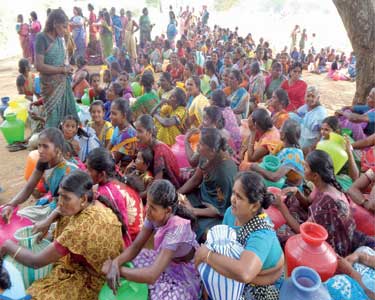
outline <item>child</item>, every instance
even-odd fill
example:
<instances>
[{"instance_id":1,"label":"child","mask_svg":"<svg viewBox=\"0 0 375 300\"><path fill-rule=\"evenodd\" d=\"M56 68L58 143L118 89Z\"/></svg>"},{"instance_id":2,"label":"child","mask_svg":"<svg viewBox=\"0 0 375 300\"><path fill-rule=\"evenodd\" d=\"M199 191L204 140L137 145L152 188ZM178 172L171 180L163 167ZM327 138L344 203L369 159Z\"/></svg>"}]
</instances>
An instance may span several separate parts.
<instances>
[{"instance_id":1,"label":"child","mask_svg":"<svg viewBox=\"0 0 375 300\"><path fill-rule=\"evenodd\" d=\"M145 200L147 195L147 189L149 185L153 181L153 177L151 171L152 166L154 157L151 149L145 148L138 151L137 156L135 161L130 163L126 169L126 174L125 179L126 183L130 185L140 193L141 198Z\"/></svg>"},{"instance_id":2,"label":"child","mask_svg":"<svg viewBox=\"0 0 375 300\"><path fill-rule=\"evenodd\" d=\"M120 66L118 62L113 62L112 64L111 62L110 68L111 78L111 82L116 82L117 79L121 72L122 71Z\"/></svg>"},{"instance_id":3,"label":"child","mask_svg":"<svg viewBox=\"0 0 375 300\"><path fill-rule=\"evenodd\" d=\"M113 101L114 100L122 97L123 92L123 88L122 87L119 83L115 82L114 82L110 84L106 92L106 95L107 101L104 105L105 109L105 113L104 120L109 121L110 121L111 104Z\"/></svg>"},{"instance_id":4,"label":"child","mask_svg":"<svg viewBox=\"0 0 375 300\"><path fill-rule=\"evenodd\" d=\"M98 139L95 134L95 132L92 128L88 127L85 130L80 127L80 121L72 115L68 115L64 117L64 118L61 124L60 128L63 133L65 140L72 143L73 147L81 161L85 162L87 156L90 151L95 148L100 147L100 143Z\"/></svg>"},{"instance_id":5,"label":"child","mask_svg":"<svg viewBox=\"0 0 375 300\"><path fill-rule=\"evenodd\" d=\"M122 72L121 72L117 80L118 83L122 86L123 92L122 98L128 100L133 97L134 97L132 89L130 83L130 78L128 73L124 71Z\"/></svg>"},{"instance_id":6,"label":"child","mask_svg":"<svg viewBox=\"0 0 375 300\"><path fill-rule=\"evenodd\" d=\"M21 95L25 95L27 99L31 101L33 100L34 90L34 74L31 73L31 69L29 61L27 59L23 58L18 62L19 72L20 73L17 78L16 82L18 93Z\"/></svg>"},{"instance_id":7,"label":"child","mask_svg":"<svg viewBox=\"0 0 375 300\"><path fill-rule=\"evenodd\" d=\"M7 261L4 261L2 257L0 259L0 299L19 299L21 298L25 300L32 298L30 297L26 297L25 290L21 274L14 265Z\"/></svg>"},{"instance_id":8,"label":"child","mask_svg":"<svg viewBox=\"0 0 375 300\"><path fill-rule=\"evenodd\" d=\"M94 184L98 184L97 193L102 196L106 197L119 212L125 226L128 228L128 217L127 212L126 201L119 188L113 180L115 176L115 164L113 159L110 153L107 149L101 148L97 148L90 152L87 158L87 169L92 179ZM126 233L123 237L126 248L131 244L131 239L128 230L123 231Z\"/></svg>"},{"instance_id":9,"label":"child","mask_svg":"<svg viewBox=\"0 0 375 300\"><path fill-rule=\"evenodd\" d=\"M109 87L112 81L111 80L111 74L110 70L106 69L108 70L104 70L103 75L103 82L105 85L104 90L106 91Z\"/></svg>"},{"instance_id":10,"label":"child","mask_svg":"<svg viewBox=\"0 0 375 300\"><path fill-rule=\"evenodd\" d=\"M95 130L97 136L101 144L101 146L106 147L108 146L112 137L113 133L113 127L111 123L105 120L104 121L105 111L105 107L102 101L100 100L95 100L90 106L89 113L90 111L91 119L93 120L88 123L88 127L89 127Z\"/></svg>"},{"instance_id":11,"label":"child","mask_svg":"<svg viewBox=\"0 0 375 300\"><path fill-rule=\"evenodd\" d=\"M128 101L120 98L113 101L111 108L111 124L115 127L111 141L108 147L110 149L114 156L116 164L118 163L126 167L136 156L136 150L137 142L136 131L130 123L132 116Z\"/></svg>"},{"instance_id":12,"label":"child","mask_svg":"<svg viewBox=\"0 0 375 300\"><path fill-rule=\"evenodd\" d=\"M96 100L100 100L104 102L106 102L106 93L104 89L100 87L100 74L98 73L92 73L90 76L89 83L90 81L90 86L89 93L90 101Z\"/></svg>"},{"instance_id":13,"label":"child","mask_svg":"<svg viewBox=\"0 0 375 300\"><path fill-rule=\"evenodd\" d=\"M114 47L112 50L112 54L105 59L106 64L110 67L113 62L119 62L119 57L120 51L118 47Z\"/></svg>"},{"instance_id":14,"label":"child","mask_svg":"<svg viewBox=\"0 0 375 300\"><path fill-rule=\"evenodd\" d=\"M74 149L74 148L71 142L65 141L63 148L63 156L65 160L74 164L80 169L84 171L86 170L86 167L84 163L79 159L78 154Z\"/></svg>"},{"instance_id":15,"label":"child","mask_svg":"<svg viewBox=\"0 0 375 300\"><path fill-rule=\"evenodd\" d=\"M195 218L179 204L177 193L173 185L168 180L157 180L151 184L147 194L147 218L140 233L131 246L115 259L106 261L102 269L107 276L108 283L113 290L118 290L118 275L130 281L149 283L150 299L178 299L191 300L199 298L200 284L199 277L192 260L197 247L196 236L192 228ZM154 250L142 249L154 233ZM121 267L123 263L131 260L135 263L136 269Z\"/></svg>"},{"instance_id":16,"label":"child","mask_svg":"<svg viewBox=\"0 0 375 300\"><path fill-rule=\"evenodd\" d=\"M84 57L79 55L76 59L77 70L75 72L73 76L72 87L74 95L76 99L81 99L85 92L85 89L89 88L90 86L88 82L90 77L88 71L86 67L87 62L86 62Z\"/></svg>"}]
</instances>

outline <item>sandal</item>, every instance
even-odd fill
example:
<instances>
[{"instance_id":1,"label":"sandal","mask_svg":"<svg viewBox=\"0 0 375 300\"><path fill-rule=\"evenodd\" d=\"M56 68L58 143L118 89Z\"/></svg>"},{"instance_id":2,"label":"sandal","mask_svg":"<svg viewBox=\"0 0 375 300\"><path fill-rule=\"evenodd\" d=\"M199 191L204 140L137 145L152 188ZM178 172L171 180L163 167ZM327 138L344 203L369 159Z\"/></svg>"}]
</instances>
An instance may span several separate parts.
<instances>
[{"instance_id":1,"label":"sandal","mask_svg":"<svg viewBox=\"0 0 375 300\"><path fill-rule=\"evenodd\" d=\"M27 146L25 144L19 143L21 144L16 144L8 145L7 147L9 152L15 152L27 149Z\"/></svg>"}]
</instances>

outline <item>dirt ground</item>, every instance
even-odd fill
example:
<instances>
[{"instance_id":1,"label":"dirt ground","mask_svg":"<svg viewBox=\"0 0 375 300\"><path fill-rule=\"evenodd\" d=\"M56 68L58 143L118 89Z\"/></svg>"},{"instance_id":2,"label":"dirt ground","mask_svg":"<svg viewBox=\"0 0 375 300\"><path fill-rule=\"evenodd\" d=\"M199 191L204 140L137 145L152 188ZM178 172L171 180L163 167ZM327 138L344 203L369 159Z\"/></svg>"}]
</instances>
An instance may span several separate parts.
<instances>
[{"instance_id":1,"label":"dirt ground","mask_svg":"<svg viewBox=\"0 0 375 300\"><path fill-rule=\"evenodd\" d=\"M4 138L0 134L0 185L4 190L0 195L0 204L9 201L22 187L25 183L23 176L25 162L28 152L27 150L12 153L8 152ZM329 79L324 75L319 75L304 73L303 75L304 79L308 84L317 86L321 92L321 101L331 113L335 110L345 105L350 105L354 95L355 89L355 83L351 82L337 81L333 81ZM14 57L4 60L0 60L0 97L8 96L13 97L17 96L17 91L15 83L18 72L17 67L18 58ZM94 68L89 68L93 70Z\"/></svg>"}]
</instances>

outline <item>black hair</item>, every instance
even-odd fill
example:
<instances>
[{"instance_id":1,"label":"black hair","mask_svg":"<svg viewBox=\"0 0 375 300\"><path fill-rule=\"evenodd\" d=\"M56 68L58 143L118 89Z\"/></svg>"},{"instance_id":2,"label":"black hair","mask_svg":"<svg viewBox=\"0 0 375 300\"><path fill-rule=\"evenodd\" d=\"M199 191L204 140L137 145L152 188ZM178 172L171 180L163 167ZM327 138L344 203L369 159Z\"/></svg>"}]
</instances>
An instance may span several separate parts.
<instances>
[{"instance_id":1,"label":"black hair","mask_svg":"<svg viewBox=\"0 0 375 300\"><path fill-rule=\"evenodd\" d=\"M279 69L283 70L282 64L280 62L276 61L275 60L272 64L272 70L277 68L281 68Z\"/></svg>"},{"instance_id":2,"label":"black hair","mask_svg":"<svg viewBox=\"0 0 375 300\"><path fill-rule=\"evenodd\" d=\"M108 25L112 24L111 23L111 21L110 14L107 12L109 11L103 11L103 17Z\"/></svg>"},{"instance_id":3,"label":"black hair","mask_svg":"<svg viewBox=\"0 0 375 300\"><path fill-rule=\"evenodd\" d=\"M31 17L35 20L37 20L38 19L37 14L35 11L32 11L30 14Z\"/></svg>"},{"instance_id":4,"label":"black hair","mask_svg":"<svg viewBox=\"0 0 375 300\"><path fill-rule=\"evenodd\" d=\"M282 126L281 130L284 132L286 140L287 140L289 144L296 148L300 148L299 141L301 134L301 129L300 124L296 121L292 119L287 119Z\"/></svg>"},{"instance_id":5,"label":"black hair","mask_svg":"<svg viewBox=\"0 0 375 300\"><path fill-rule=\"evenodd\" d=\"M221 135L220 131L216 128L203 128L201 131L201 136L200 138L202 143L209 147L211 150L217 153L221 151L226 151L228 147L227 144L226 139Z\"/></svg>"},{"instance_id":6,"label":"black hair","mask_svg":"<svg viewBox=\"0 0 375 300\"><path fill-rule=\"evenodd\" d=\"M75 62L77 66L81 67L87 64L87 61L86 61L84 56L80 55L75 58Z\"/></svg>"},{"instance_id":7,"label":"black hair","mask_svg":"<svg viewBox=\"0 0 375 300\"><path fill-rule=\"evenodd\" d=\"M145 114L138 117L137 122L147 131L151 133L153 137L156 137L156 130L153 119L150 115L146 114Z\"/></svg>"},{"instance_id":8,"label":"black hair","mask_svg":"<svg viewBox=\"0 0 375 300\"><path fill-rule=\"evenodd\" d=\"M257 108L252 114L252 119L253 121L261 130L266 131L272 128L273 127L273 123L271 117L267 111L268 110L261 108Z\"/></svg>"},{"instance_id":9,"label":"black hair","mask_svg":"<svg viewBox=\"0 0 375 300\"><path fill-rule=\"evenodd\" d=\"M83 17L82 9L79 7L75 6L74 8L73 6L73 10L76 10L78 15L82 17Z\"/></svg>"},{"instance_id":10,"label":"black hair","mask_svg":"<svg viewBox=\"0 0 375 300\"><path fill-rule=\"evenodd\" d=\"M285 108L289 105L289 97L287 93L284 89L280 88L277 88L274 92L278 100L284 109Z\"/></svg>"},{"instance_id":11,"label":"black hair","mask_svg":"<svg viewBox=\"0 0 375 300\"><path fill-rule=\"evenodd\" d=\"M94 77L99 77L100 79L100 74L98 73L92 73L91 75L90 73L89 82L91 86Z\"/></svg>"},{"instance_id":12,"label":"black hair","mask_svg":"<svg viewBox=\"0 0 375 300\"><path fill-rule=\"evenodd\" d=\"M9 273L7 271L3 266L3 257L0 257L0 288L1 290L5 290L9 289L12 285L10 279Z\"/></svg>"},{"instance_id":13,"label":"black hair","mask_svg":"<svg viewBox=\"0 0 375 300\"><path fill-rule=\"evenodd\" d=\"M199 76L195 75L194 74L191 78L194 82L198 89L200 90L201 86L201 81Z\"/></svg>"},{"instance_id":14,"label":"black hair","mask_svg":"<svg viewBox=\"0 0 375 300\"><path fill-rule=\"evenodd\" d=\"M99 100L96 100L92 102L89 108L89 112L91 113L93 106L100 106L105 113L105 107L103 101Z\"/></svg>"},{"instance_id":15,"label":"black hair","mask_svg":"<svg viewBox=\"0 0 375 300\"><path fill-rule=\"evenodd\" d=\"M18 19L21 21L19 22L23 22L24 18L23 20L23 15L22 14L18 14L17 16L17 20Z\"/></svg>"},{"instance_id":16,"label":"black hair","mask_svg":"<svg viewBox=\"0 0 375 300\"><path fill-rule=\"evenodd\" d=\"M121 97L123 94L123 88L120 83L116 82L113 82L112 81L111 86L113 89L114 93L117 97Z\"/></svg>"},{"instance_id":17,"label":"black hair","mask_svg":"<svg viewBox=\"0 0 375 300\"><path fill-rule=\"evenodd\" d=\"M194 64L190 62L186 62L184 66L188 68L191 72L193 74L195 73L195 69Z\"/></svg>"},{"instance_id":18,"label":"black hair","mask_svg":"<svg viewBox=\"0 0 375 300\"><path fill-rule=\"evenodd\" d=\"M326 183L331 185L341 192L343 192L341 185L337 181L335 175L333 163L331 157L325 151L319 150L314 150L307 155L306 160L312 172L317 173L320 177L322 181Z\"/></svg>"},{"instance_id":19,"label":"black hair","mask_svg":"<svg viewBox=\"0 0 375 300\"><path fill-rule=\"evenodd\" d=\"M67 141L64 142L63 150L63 152L62 150L64 156L67 156L65 155L69 154L73 157L77 157L78 155L74 149L74 148L71 142Z\"/></svg>"},{"instance_id":20,"label":"black hair","mask_svg":"<svg viewBox=\"0 0 375 300\"><path fill-rule=\"evenodd\" d=\"M106 148L101 147L93 149L88 155L86 161L88 166L94 170L99 172L103 172L103 171L110 177L115 177L115 169L116 165L114 160L111 154Z\"/></svg>"},{"instance_id":21,"label":"black hair","mask_svg":"<svg viewBox=\"0 0 375 300\"><path fill-rule=\"evenodd\" d=\"M139 151L141 154L144 162L148 167L149 169L152 166L154 158L153 152L151 148L147 147L140 150Z\"/></svg>"},{"instance_id":22,"label":"black hair","mask_svg":"<svg viewBox=\"0 0 375 300\"><path fill-rule=\"evenodd\" d=\"M177 102L177 106L186 106L186 94L184 90L182 88L176 87L173 92L173 93L176 98Z\"/></svg>"},{"instance_id":23,"label":"black hair","mask_svg":"<svg viewBox=\"0 0 375 300\"><path fill-rule=\"evenodd\" d=\"M88 138L89 136L87 132L82 128L80 127L81 123L79 119L76 117L72 115L66 115L63 119L59 127L59 128L63 133L63 126L65 122L69 121L73 121L77 124L78 130L77 129L77 134L80 138L82 136Z\"/></svg>"},{"instance_id":24,"label":"black hair","mask_svg":"<svg viewBox=\"0 0 375 300\"><path fill-rule=\"evenodd\" d=\"M297 61L293 63L290 69L290 71L295 70L293 69L300 68L302 71L302 64L299 62Z\"/></svg>"},{"instance_id":25,"label":"black hair","mask_svg":"<svg viewBox=\"0 0 375 300\"><path fill-rule=\"evenodd\" d=\"M17 76L16 82L16 86L19 87L24 87L26 80L24 75L20 74L21 75Z\"/></svg>"},{"instance_id":26,"label":"black hair","mask_svg":"<svg viewBox=\"0 0 375 300\"><path fill-rule=\"evenodd\" d=\"M154 77L152 73L150 72L146 72L142 75L141 80L141 84L143 85L146 92L150 92L154 83Z\"/></svg>"},{"instance_id":27,"label":"black hair","mask_svg":"<svg viewBox=\"0 0 375 300\"><path fill-rule=\"evenodd\" d=\"M54 25L57 24L64 24L68 22L68 18L65 13L62 9L53 9L48 16L45 27L44 31L48 33L50 33L54 31Z\"/></svg>"},{"instance_id":28,"label":"black hair","mask_svg":"<svg viewBox=\"0 0 375 300\"><path fill-rule=\"evenodd\" d=\"M209 70L216 76L219 83L220 85L220 81L219 78L220 78L219 74L217 74L215 65L213 61L211 60L207 60L205 64L206 69Z\"/></svg>"},{"instance_id":29,"label":"black hair","mask_svg":"<svg viewBox=\"0 0 375 300\"><path fill-rule=\"evenodd\" d=\"M45 137L46 138L58 149L59 149L63 152L65 140L63 134L59 129L52 127L51 128L47 128L42 131L39 135L39 138Z\"/></svg>"},{"instance_id":30,"label":"black hair","mask_svg":"<svg viewBox=\"0 0 375 300\"><path fill-rule=\"evenodd\" d=\"M88 10L94 10L94 6L90 3L88 5Z\"/></svg>"},{"instance_id":31,"label":"black hair","mask_svg":"<svg viewBox=\"0 0 375 300\"><path fill-rule=\"evenodd\" d=\"M264 183L263 177L257 173L252 171L248 171L244 172L241 172L236 175L235 181L239 180L241 184L243 192L246 196L248 201L250 204L259 203L261 208L259 212L260 213L262 208L266 209L275 201L275 196L267 191L267 189Z\"/></svg>"},{"instance_id":32,"label":"black hair","mask_svg":"<svg viewBox=\"0 0 375 300\"><path fill-rule=\"evenodd\" d=\"M122 235L124 236L127 232L127 228L124 222L121 214L115 206L105 197L100 195L95 199L93 189L93 182L90 176L85 172L81 170L75 170L64 177L60 184L60 188L73 193L78 197L81 197L87 194L88 202L91 203L96 199L107 207L111 209L118 219L121 224Z\"/></svg>"},{"instance_id":33,"label":"black hair","mask_svg":"<svg viewBox=\"0 0 375 300\"><path fill-rule=\"evenodd\" d=\"M253 71L257 74L261 71L260 69L260 65L258 61L255 61L251 64L250 68L252 72Z\"/></svg>"},{"instance_id":34,"label":"black hair","mask_svg":"<svg viewBox=\"0 0 375 300\"><path fill-rule=\"evenodd\" d=\"M132 112L128 101L122 98L117 98L119 99L114 100L112 104L112 106L116 106L116 107L125 117L128 123L132 121Z\"/></svg>"},{"instance_id":35,"label":"black hair","mask_svg":"<svg viewBox=\"0 0 375 300\"><path fill-rule=\"evenodd\" d=\"M179 203L178 195L175 188L171 182L163 179L153 181L149 188L147 193L152 199L154 203L161 206L165 208L171 207L173 214L183 218L191 221L191 227L193 228L195 227L196 219L192 213Z\"/></svg>"},{"instance_id":36,"label":"black hair","mask_svg":"<svg viewBox=\"0 0 375 300\"><path fill-rule=\"evenodd\" d=\"M229 103L228 99L222 89L217 89L213 91L211 95L211 101L217 106L223 108L227 107L231 103Z\"/></svg>"},{"instance_id":37,"label":"black hair","mask_svg":"<svg viewBox=\"0 0 375 300\"><path fill-rule=\"evenodd\" d=\"M114 70L118 72L119 73L121 73L122 69L121 71L121 67L119 63L115 61L116 62L112 62L110 65L110 70Z\"/></svg>"},{"instance_id":38,"label":"black hair","mask_svg":"<svg viewBox=\"0 0 375 300\"><path fill-rule=\"evenodd\" d=\"M125 76L127 79L128 81L130 77L128 72L124 71L123 70L120 74L121 76Z\"/></svg>"},{"instance_id":39,"label":"black hair","mask_svg":"<svg viewBox=\"0 0 375 300\"><path fill-rule=\"evenodd\" d=\"M240 84L242 81L242 77L240 71L236 69L232 69L231 72L231 73Z\"/></svg>"},{"instance_id":40,"label":"black hair","mask_svg":"<svg viewBox=\"0 0 375 300\"><path fill-rule=\"evenodd\" d=\"M170 73L168 72L164 72L161 74L161 78L162 77L168 82L172 85L172 78Z\"/></svg>"},{"instance_id":41,"label":"black hair","mask_svg":"<svg viewBox=\"0 0 375 300\"><path fill-rule=\"evenodd\" d=\"M223 116L221 111L220 111L219 107L215 106L208 106L204 108L204 111L209 118L216 126L216 128L220 130L224 128L225 126L225 120Z\"/></svg>"},{"instance_id":42,"label":"black hair","mask_svg":"<svg viewBox=\"0 0 375 300\"><path fill-rule=\"evenodd\" d=\"M322 124L325 123L329 125L332 128L333 132L340 133L341 131L341 127L338 118L335 116L328 116L330 117L326 117L322 122Z\"/></svg>"}]
</instances>

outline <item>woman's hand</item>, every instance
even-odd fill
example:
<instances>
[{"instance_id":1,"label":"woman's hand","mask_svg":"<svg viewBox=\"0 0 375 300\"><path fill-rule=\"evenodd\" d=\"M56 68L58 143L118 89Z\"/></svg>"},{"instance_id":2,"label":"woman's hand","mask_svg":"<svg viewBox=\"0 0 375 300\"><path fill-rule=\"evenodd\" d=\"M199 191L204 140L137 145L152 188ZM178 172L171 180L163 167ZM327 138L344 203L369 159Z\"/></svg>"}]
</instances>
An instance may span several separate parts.
<instances>
[{"instance_id":1,"label":"woman's hand","mask_svg":"<svg viewBox=\"0 0 375 300\"><path fill-rule=\"evenodd\" d=\"M197 250L196 248L194 259L194 263L196 268L202 263L207 263L207 257L210 250L209 250L207 246L202 244Z\"/></svg>"},{"instance_id":2,"label":"woman's hand","mask_svg":"<svg viewBox=\"0 0 375 300\"><path fill-rule=\"evenodd\" d=\"M120 269L116 260L116 259L112 261L113 260L108 259L104 264L102 268L102 272L107 275L106 276L107 283L112 290L115 295L117 294L117 289L119 288L120 284Z\"/></svg>"},{"instance_id":3,"label":"woman's hand","mask_svg":"<svg viewBox=\"0 0 375 300\"><path fill-rule=\"evenodd\" d=\"M255 132L256 130L256 128L251 115L248 117L248 125L250 132Z\"/></svg>"},{"instance_id":4,"label":"woman's hand","mask_svg":"<svg viewBox=\"0 0 375 300\"><path fill-rule=\"evenodd\" d=\"M35 223L35 224L32 229L32 233L35 234L39 234L36 241L37 241L38 244L48 233L48 229L49 231L50 224L48 221L48 219L46 219Z\"/></svg>"},{"instance_id":5,"label":"woman's hand","mask_svg":"<svg viewBox=\"0 0 375 300\"><path fill-rule=\"evenodd\" d=\"M280 209L283 202L282 201L281 195L280 194L276 194L278 195L275 195L275 199L273 203L271 204L278 209Z\"/></svg>"},{"instance_id":6,"label":"woman's hand","mask_svg":"<svg viewBox=\"0 0 375 300\"><path fill-rule=\"evenodd\" d=\"M286 194L293 193L291 194L296 195L297 191L298 193L298 188L296 187L288 187L283 189L282 190L282 194L284 195L288 195Z\"/></svg>"},{"instance_id":7,"label":"woman's hand","mask_svg":"<svg viewBox=\"0 0 375 300\"><path fill-rule=\"evenodd\" d=\"M345 258L345 260L349 262L352 265L357 262L359 261L359 253L357 252L355 252Z\"/></svg>"},{"instance_id":8,"label":"woman's hand","mask_svg":"<svg viewBox=\"0 0 375 300\"><path fill-rule=\"evenodd\" d=\"M13 206L8 204L8 205L3 206L1 213L1 215L5 223L9 223L11 217L14 210L14 208Z\"/></svg>"},{"instance_id":9,"label":"woman's hand","mask_svg":"<svg viewBox=\"0 0 375 300\"><path fill-rule=\"evenodd\" d=\"M347 135L344 135L345 143L345 149L348 154L350 154L351 153L353 149L349 138Z\"/></svg>"},{"instance_id":10,"label":"woman's hand","mask_svg":"<svg viewBox=\"0 0 375 300\"><path fill-rule=\"evenodd\" d=\"M192 210L194 209L190 202L185 195L179 194L179 204L181 205L190 211L194 211Z\"/></svg>"}]
</instances>

